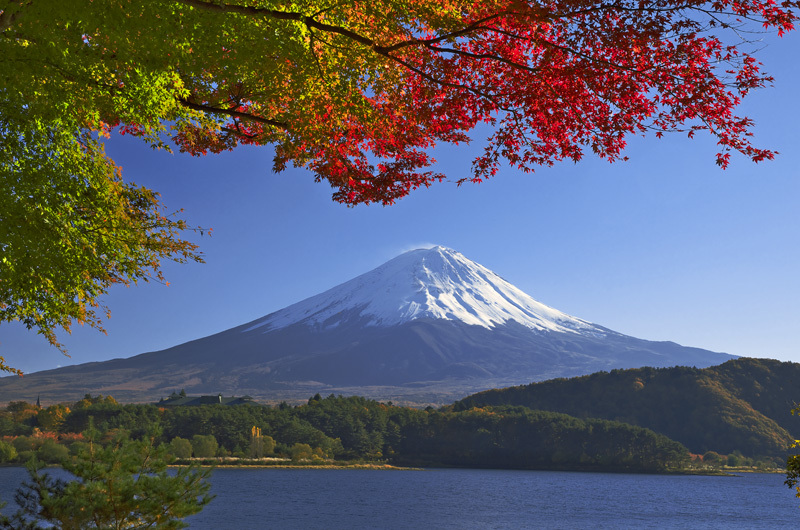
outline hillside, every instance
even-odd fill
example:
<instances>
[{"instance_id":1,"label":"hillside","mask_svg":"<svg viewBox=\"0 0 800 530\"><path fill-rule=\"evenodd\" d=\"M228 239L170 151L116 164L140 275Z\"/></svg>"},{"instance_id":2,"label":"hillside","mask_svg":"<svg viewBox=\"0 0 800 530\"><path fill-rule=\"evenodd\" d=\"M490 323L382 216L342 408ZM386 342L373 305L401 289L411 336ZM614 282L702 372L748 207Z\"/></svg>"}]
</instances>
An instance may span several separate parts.
<instances>
[{"instance_id":1,"label":"hillside","mask_svg":"<svg viewBox=\"0 0 800 530\"><path fill-rule=\"evenodd\" d=\"M683 367L616 370L567 379L557 379L526 385L486 391L468 397L453 404L456 411L483 406L517 405L535 409L564 413L581 418L600 418L628 423L651 429L683 444L694 453L713 451L725 454L739 451L746 456L783 457L796 435L800 437L800 417L791 416L791 410L800 399L800 364L762 359L741 358L729 361L721 365L702 369Z\"/></svg>"}]
</instances>

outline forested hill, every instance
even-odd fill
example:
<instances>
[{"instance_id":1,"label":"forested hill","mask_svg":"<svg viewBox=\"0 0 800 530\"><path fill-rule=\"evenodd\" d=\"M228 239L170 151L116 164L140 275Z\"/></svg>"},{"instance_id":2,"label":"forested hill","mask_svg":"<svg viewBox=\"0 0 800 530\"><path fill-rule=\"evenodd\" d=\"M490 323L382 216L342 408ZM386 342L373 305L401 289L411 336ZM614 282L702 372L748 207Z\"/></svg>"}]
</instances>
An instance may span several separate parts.
<instances>
[{"instance_id":1,"label":"forested hill","mask_svg":"<svg viewBox=\"0 0 800 530\"><path fill-rule=\"evenodd\" d=\"M739 451L746 456L784 456L795 437L800 437L800 417L790 415L800 398L800 364L762 359L738 358L718 366L701 369L685 367L617 370L568 379L556 379L528 385L485 391L468 397L453 404L456 411L482 406L517 405L535 409L560 412L581 418L600 418L624 422L652 429L682 443L694 453L713 451L725 454Z\"/></svg>"},{"instance_id":2,"label":"forested hill","mask_svg":"<svg viewBox=\"0 0 800 530\"><path fill-rule=\"evenodd\" d=\"M559 413L535 411L522 407L503 407L459 412L415 409L385 404L359 397L315 396L302 406L228 406L217 404L194 406L118 405L114 399L88 396L73 404L59 404L43 408L24 402L13 402L0 413L0 464L9 461L23 463L33 457L45 462L57 462L87 443L82 433L92 424L102 432L126 432L135 438L156 435L156 442L165 442L176 457L281 457L320 463L356 460L397 465L652 472L667 472L684 469L689 462L688 450L679 443L646 429L611 421L593 419L581 420Z\"/></svg>"}]
</instances>

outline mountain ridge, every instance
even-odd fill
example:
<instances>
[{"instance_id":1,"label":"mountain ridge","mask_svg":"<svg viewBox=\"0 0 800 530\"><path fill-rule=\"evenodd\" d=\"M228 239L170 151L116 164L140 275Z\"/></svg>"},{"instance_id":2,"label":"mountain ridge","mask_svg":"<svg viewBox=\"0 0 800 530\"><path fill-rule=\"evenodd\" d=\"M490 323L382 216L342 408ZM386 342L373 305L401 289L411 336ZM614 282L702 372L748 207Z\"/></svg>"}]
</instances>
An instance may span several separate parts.
<instances>
[{"instance_id":1,"label":"mountain ridge","mask_svg":"<svg viewBox=\"0 0 800 530\"><path fill-rule=\"evenodd\" d=\"M680 365L707 366L721 363L733 356L666 342L654 342L627 336L572 316L542 304L486 268L447 248L438 247L407 252L368 272L338 286L240 326L156 352L148 352L136 356L28 374L22 379L0 378L0 401L42 398L60 400L78 399L86 393L112 394L121 401L151 401L182 388L194 393L248 394L264 401L303 399L314 393L354 394L412 404L446 404L476 391L619 368Z\"/></svg>"}]
</instances>

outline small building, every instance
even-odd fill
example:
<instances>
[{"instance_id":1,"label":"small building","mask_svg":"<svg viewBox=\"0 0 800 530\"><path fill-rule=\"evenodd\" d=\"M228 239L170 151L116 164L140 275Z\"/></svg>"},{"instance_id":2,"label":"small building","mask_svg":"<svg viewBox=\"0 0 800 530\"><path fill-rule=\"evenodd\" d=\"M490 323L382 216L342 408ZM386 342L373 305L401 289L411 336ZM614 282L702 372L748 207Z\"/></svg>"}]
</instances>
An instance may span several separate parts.
<instances>
[{"instance_id":1,"label":"small building","mask_svg":"<svg viewBox=\"0 0 800 530\"><path fill-rule=\"evenodd\" d=\"M156 405L160 407L192 406L209 405L223 405L228 406L251 405L257 405L250 396L234 397L224 397L221 393L217 395L191 396L186 395L184 391L179 392L181 393L174 392L166 399L162 398Z\"/></svg>"}]
</instances>

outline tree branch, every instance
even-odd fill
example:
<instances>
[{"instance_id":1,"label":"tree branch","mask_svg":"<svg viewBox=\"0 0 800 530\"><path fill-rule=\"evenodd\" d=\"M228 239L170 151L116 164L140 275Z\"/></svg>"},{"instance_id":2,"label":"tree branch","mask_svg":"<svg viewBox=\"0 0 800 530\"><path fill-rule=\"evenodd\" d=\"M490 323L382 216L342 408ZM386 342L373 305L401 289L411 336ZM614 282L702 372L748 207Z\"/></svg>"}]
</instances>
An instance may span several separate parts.
<instances>
[{"instance_id":1,"label":"tree branch","mask_svg":"<svg viewBox=\"0 0 800 530\"><path fill-rule=\"evenodd\" d=\"M213 114L220 114L268 125L285 130L290 130L290 126L286 123L231 109L218 108L208 105L195 103L185 98L178 98L178 101L187 108Z\"/></svg>"},{"instance_id":2,"label":"tree branch","mask_svg":"<svg viewBox=\"0 0 800 530\"><path fill-rule=\"evenodd\" d=\"M251 16L265 16L279 20L283 20L301 22L308 27L327 32L340 34L367 46L373 46L374 42L370 39L352 31L342 27L327 24L317 21L313 17L299 13L247 6L243 6L227 4L217 4L202 0L176 0L179 2L196 8L225 13L234 13Z\"/></svg>"},{"instance_id":3,"label":"tree branch","mask_svg":"<svg viewBox=\"0 0 800 530\"><path fill-rule=\"evenodd\" d=\"M346 28L321 22L310 16L299 13L247 6L243 6L228 4L216 4L203 0L177 0L177 1L196 8L225 13L235 13L250 16L264 16L280 20L301 22L308 27L329 33L339 34L363 45L370 47L379 54L384 55L406 47L433 44L461 37L478 30L485 29L482 24L510 13L506 12L496 13L476 21L461 29L429 39L412 39L385 46L380 45L374 40Z\"/></svg>"}]
</instances>

